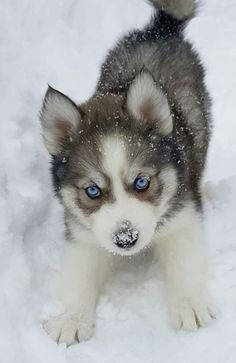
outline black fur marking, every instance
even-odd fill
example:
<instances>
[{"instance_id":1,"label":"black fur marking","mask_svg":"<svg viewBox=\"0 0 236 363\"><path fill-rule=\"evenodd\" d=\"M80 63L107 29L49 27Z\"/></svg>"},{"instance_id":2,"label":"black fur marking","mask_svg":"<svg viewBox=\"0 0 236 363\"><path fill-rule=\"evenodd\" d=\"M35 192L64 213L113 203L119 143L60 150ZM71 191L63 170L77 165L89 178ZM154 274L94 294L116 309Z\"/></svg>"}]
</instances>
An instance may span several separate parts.
<instances>
[{"instance_id":1,"label":"black fur marking","mask_svg":"<svg viewBox=\"0 0 236 363\"><path fill-rule=\"evenodd\" d=\"M171 37L182 36L182 31L186 25L186 21L181 21L174 18L163 11L159 11L158 15L154 18L153 23L153 28L159 29L159 36L163 38L167 38Z\"/></svg>"},{"instance_id":2,"label":"black fur marking","mask_svg":"<svg viewBox=\"0 0 236 363\"><path fill-rule=\"evenodd\" d=\"M60 189L60 187L62 180L66 174L67 168L67 163L68 161L66 157L57 156L53 155L51 161L51 169L53 184L55 192L58 193Z\"/></svg>"}]
</instances>

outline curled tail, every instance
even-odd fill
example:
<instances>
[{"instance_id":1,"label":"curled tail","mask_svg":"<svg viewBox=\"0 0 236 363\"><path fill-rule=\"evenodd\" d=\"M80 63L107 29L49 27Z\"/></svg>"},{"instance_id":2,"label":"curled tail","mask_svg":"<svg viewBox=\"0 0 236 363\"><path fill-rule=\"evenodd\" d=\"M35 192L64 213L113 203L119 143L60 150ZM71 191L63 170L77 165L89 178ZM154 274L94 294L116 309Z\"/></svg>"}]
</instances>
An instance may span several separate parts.
<instances>
[{"instance_id":1,"label":"curled tail","mask_svg":"<svg viewBox=\"0 0 236 363\"><path fill-rule=\"evenodd\" d=\"M157 13L154 18L152 28L157 29L160 36L166 37L180 34L188 21L195 15L196 5L195 0L148 0L153 5L156 10L157 8Z\"/></svg>"}]
</instances>

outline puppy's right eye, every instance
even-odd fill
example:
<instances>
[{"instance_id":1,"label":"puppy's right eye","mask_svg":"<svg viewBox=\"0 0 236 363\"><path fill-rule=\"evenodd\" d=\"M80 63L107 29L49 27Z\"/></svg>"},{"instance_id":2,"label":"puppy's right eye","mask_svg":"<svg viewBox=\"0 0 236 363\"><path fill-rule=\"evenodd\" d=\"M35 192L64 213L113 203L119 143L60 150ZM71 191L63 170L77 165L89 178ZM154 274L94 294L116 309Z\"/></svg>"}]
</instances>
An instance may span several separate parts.
<instances>
[{"instance_id":1,"label":"puppy's right eye","mask_svg":"<svg viewBox=\"0 0 236 363\"><path fill-rule=\"evenodd\" d=\"M139 176L141 177L136 178L133 185L134 190L136 190L138 192L144 191L148 189L150 184L150 178L145 176Z\"/></svg>"},{"instance_id":2,"label":"puppy's right eye","mask_svg":"<svg viewBox=\"0 0 236 363\"><path fill-rule=\"evenodd\" d=\"M100 197L102 193L101 192L100 188L98 186L94 185L92 186L90 186L85 189L85 191L88 197L92 199L96 199Z\"/></svg>"}]
</instances>

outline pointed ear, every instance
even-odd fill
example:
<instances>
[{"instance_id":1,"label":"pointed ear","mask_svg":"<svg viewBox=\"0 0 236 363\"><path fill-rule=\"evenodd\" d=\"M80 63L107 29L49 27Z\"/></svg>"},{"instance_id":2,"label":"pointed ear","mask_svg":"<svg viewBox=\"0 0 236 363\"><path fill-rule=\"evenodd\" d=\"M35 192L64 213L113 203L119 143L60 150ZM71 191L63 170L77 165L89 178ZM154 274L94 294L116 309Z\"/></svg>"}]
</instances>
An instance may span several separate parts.
<instances>
[{"instance_id":1,"label":"pointed ear","mask_svg":"<svg viewBox=\"0 0 236 363\"><path fill-rule=\"evenodd\" d=\"M166 135L172 132L173 126L173 122L167 98L164 94L160 87L156 83L151 73L147 70L142 70L135 78L131 84L127 94L127 107L128 111L135 119L144 122L148 127L156 126L161 134Z\"/></svg>"},{"instance_id":2,"label":"pointed ear","mask_svg":"<svg viewBox=\"0 0 236 363\"><path fill-rule=\"evenodd\" d=\"M70 98L49 86L47 91L43 102L43 106L40 114L40 118L43 131L43 137L45 145L48 151L52 155L58 155L61 151L67 140L73 135L77 128L81 119L78 107L76 105Z\"/></svg>"}]
</instances>

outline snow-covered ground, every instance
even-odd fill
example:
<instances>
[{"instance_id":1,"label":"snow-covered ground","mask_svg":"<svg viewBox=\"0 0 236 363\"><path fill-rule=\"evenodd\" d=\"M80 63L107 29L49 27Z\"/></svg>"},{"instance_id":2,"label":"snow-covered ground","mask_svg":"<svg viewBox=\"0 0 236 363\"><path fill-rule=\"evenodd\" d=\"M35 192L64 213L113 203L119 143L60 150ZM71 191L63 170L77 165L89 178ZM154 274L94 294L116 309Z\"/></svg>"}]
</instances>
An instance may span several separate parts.
<instances>
[{"instance_id":1,"label":"snow-covered ground","mask_svg":"<svg viewBox=\"0 0 236 363\"><path fill-rule=\"evenodd\" d=\"M152 9L142 0L0 0L0 153L1 157L0 178L0 361L6 363L75 363L118 363L122 362L135 363L194 363L236 363L236 143L235 103L236 99L236 0L206 0L198 17L188 27L187 34L201 54L207 69L207 83L213 97L214 128L206 176L205 224L209 255L211 287L219 308L218 319L209 327L194 333L174 332L169 324L163 291L163 284L156 265L151 264L149 259L128 263L109 281L99 305L95 335L90 341L68 348L55 344L43 330L40 321L44 304L50 301L54 275L58 272L63 237L62 210L53 196L48 169L49 158L42 144L38 116L42 98L48 83L66 93L79 102L91 94L98 76L99 68L107 50L123 32L148 21Z\"/></svg>"}]
</instances>

